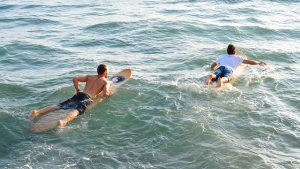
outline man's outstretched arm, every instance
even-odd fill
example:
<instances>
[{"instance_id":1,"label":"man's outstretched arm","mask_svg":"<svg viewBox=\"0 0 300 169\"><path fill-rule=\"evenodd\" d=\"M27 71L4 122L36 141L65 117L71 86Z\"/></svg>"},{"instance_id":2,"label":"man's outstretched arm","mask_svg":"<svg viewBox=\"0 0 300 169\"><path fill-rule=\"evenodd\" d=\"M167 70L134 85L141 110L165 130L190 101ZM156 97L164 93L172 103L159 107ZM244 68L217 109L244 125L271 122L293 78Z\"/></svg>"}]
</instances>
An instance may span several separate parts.
<instances>
[{"instance_id":1,"label":"man's outstretched arm","mask_svg":"<svg viewBox=\"0 0 300 169\"><path fill-rule=\"evenodd\" d=\"M243 60L242 64L243 63L244 64L257 65L264 66L267 64L264 62L252 60Z\"/></svg>"}]
</instances>

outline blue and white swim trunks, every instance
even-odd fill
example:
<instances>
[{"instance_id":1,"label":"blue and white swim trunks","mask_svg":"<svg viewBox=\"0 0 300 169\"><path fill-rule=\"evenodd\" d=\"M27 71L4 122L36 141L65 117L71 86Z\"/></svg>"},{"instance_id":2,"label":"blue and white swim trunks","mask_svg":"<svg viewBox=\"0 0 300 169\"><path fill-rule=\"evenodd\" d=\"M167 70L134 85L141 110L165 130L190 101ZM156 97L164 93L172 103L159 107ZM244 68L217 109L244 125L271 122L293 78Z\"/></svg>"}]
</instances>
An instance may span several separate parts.
<instances>
[{"instance_id":1,"label":"blue and white swim trunks","mask_svg":"<svg viewBox=\"0 0 300 169\"><path fill-rule=\"evenodd\" d=\"M233 70L229 67L223 66L219 66L221 67L218 67L214 73L216 76L216 81L218 78L227 77L229 81L231 80L231 76L233 72Z\"/></svg>"},{"instance_id":2,"label":"blue and white swim trunks","mask_svg":"<svg viewBox=\"0 0 300 169\"><path fill-rule=\"evenodd\" d=\"M58 108L61 109L77 109L80 115L84 113L88 105L92 103L93 101L89 95L83 92L78 92L71 98L63 102L58 104Z\"/></svg>"}]
</instances>

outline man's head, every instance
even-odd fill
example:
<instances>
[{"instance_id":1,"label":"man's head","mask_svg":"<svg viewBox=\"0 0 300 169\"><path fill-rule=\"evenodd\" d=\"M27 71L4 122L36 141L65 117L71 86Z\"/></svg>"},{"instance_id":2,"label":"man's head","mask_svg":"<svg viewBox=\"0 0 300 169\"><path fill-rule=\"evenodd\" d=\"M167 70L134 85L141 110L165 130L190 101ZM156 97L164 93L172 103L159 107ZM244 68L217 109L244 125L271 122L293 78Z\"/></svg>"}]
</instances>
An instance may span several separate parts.
<instances>
[{"instance_id":1,"label":"man's head","mask_svg":"<svg viewBox=\"0 0 300 169\"><path fill-rule=\"evenodd\" d=\"M104 64L100 64L97 69L97 71L98 75L102 75L106 74L105 77L109 76L108 75L108 67Z\"/></svg>"},{"instance_id":2,"label":"man's head","mask_svg":"<svg viewBox=\"0 0 300 169\"><path fill-rule=\"evenodd\" d=\"M229 44L227 49L227 53L230 55L234 55L236 53L236 49L234 45L233 44Z\"/></svg>"}]
</instances>

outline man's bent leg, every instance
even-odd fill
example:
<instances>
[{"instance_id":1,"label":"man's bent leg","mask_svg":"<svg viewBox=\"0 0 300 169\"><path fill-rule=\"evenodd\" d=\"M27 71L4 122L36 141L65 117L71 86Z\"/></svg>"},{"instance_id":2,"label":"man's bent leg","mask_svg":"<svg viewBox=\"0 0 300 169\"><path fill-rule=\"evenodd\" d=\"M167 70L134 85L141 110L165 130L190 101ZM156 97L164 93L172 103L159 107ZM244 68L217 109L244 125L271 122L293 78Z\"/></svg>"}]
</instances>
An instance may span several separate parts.
<instances>
[{"instance_id":1,"label":"man's bent leg","mask_svg":"<svg viewBox=\"0 0 300 169\"><path fill-rule=\"evenodd\" d=\"M65 118L58 121L58 126L64 127L62 126L64 126L69 122L73 120L79 115L79 111L75 109L71 111L70 112L67 116L66 118L65 116Z\"/></svg>"},{"instance_id":2,"label":"man's bent leg","mask_svg":"<svg viewBox=\"0 0 300 169\"><path fill-rule=\"evenodd\" d=\"M224 83L228 83L229 82L229 78L227 77L221 77L223 78L218 78L217 85L216 87L219 88L221 88Z\"/></svg>"},{"instance_id":3,"label":"man's bent leg","mask_svg":"<svg viewBox=\"0 0 300 169\"><path fill-rule=\"evenodd\" d=\"M48 106L38 110L33 110L31 113L30 119L32 120L34 117L38 116L47 112L57 110L58 108L58 106L56 105L50 105L52 106Z\"/></svg>"},{"instance_id":4,"label":"man's bent leg","mask_svg":"<svg viewBox=\"0 0 300 169\"><path fill-rule=\"evenodd\" d=\"M209 85L210 84L212 80L216 78L216 75L214 74L210 74L206 80L205 81L205 85Z\"/></svg>"}]
</instances>

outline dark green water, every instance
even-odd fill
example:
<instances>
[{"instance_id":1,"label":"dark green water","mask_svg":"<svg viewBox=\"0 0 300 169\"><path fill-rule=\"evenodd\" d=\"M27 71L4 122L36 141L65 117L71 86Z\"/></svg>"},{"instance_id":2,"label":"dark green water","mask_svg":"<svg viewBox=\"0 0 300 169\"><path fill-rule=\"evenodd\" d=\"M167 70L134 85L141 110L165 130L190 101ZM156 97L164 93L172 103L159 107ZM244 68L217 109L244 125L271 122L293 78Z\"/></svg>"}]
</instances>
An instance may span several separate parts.
<instances>
[{"instance_id":1,"label":"dark green water","mask_svg":"<svg viewBox=\"0 0 300 169\"><path fill-rule=\"evenodd\" d=\"M300 86L300 3L296 1L187 1L183 0L153 1L137 1L68 1L64 2L54 1L45 2L31 1L0 1L0 90L0 168L179 168L200 169L242 168L293 169L300 168L300 106L299 102ZM126 68L133 68L133 78L119 88L117 94L105 100L65 127L38 134L32 132L28 117L32 109L63 101L73 95L74 91L71 80L74 75L96 74L96 67L101 63L109 64L111 74ZM231 88L220 92L204 87L203 81L210 72L209 65L218 55L223 54L229 42L235 44L249 59L262 60L268 63L268 67L246 66Z\"/></svg>"}]
</instances>

